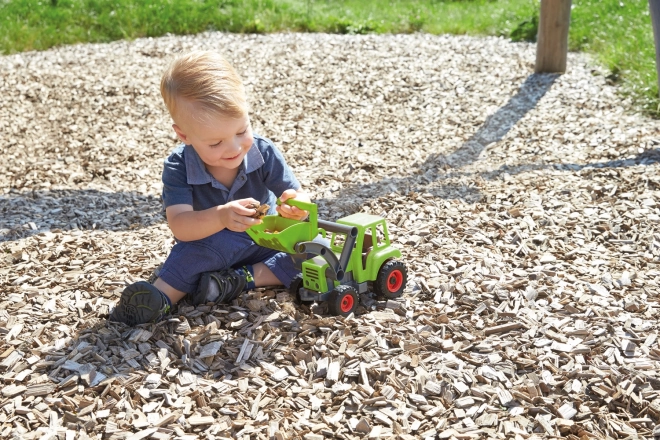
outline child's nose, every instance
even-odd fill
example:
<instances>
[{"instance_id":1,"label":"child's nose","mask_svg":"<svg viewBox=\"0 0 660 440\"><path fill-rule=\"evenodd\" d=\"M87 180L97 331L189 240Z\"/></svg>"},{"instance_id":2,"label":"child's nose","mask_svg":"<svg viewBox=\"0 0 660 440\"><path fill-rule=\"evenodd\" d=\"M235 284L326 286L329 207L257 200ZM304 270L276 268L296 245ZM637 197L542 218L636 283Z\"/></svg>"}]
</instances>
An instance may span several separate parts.
<instances>
[{"instance_id":1,"label":"child's nose","mask_svg":"<svg viewBox=\"0 0 660 440\"><path fill-rule=\"evenodd\" d=\"M243 137L239 139L239 145L243 148L249 148L252 144L252 139L245 137Z\"/></svg>"},{"instance_id":2,"label":"child's nose","mask_svg":"<svg viewBox=\"0 0 660 440\"><path fill-rule=\"evenodd\" d=\"M243 147L242 143L240 139L241 138L236 138L233 144L233 149L234 151L238 151L242 149Z\"/></svg>"}]
</instances>

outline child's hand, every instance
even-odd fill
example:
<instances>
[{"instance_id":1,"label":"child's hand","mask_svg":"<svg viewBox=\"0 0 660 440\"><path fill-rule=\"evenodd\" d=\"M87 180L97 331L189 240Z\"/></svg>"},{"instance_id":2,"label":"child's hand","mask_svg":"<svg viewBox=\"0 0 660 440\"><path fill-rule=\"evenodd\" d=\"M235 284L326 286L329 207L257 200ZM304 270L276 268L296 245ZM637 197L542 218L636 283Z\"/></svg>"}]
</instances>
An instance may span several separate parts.
<instances>
[{"instance_id":1,"label":"child's hand","mask_svg":"<svg viewBox=\"0 0 660 440\"><path fill-rule=\"evenodd\" d=\"M298 220L303 220L307 218L308 212L300 209L296 207L285 204L284 202L289 199L294 199L305 202L310 203L311 201L307 193L303 189L296 190L291 189L284 191L280 197L281 205L276 207L277 212L283 217Z\"/></svg>"},{"instance_id":2,"label":"child's hand","mask_svg":"<svg viewBox=\"0 0 660 440\"><path fill-rule=\"evenodd\" d=\"M255 203L260 203L251 198L229 202L220 207L219 211L222 223L226 229L237 232L244 232L253 225L260 224L262 220L250 217L255 214L255 209L246 207L247 205Z\"/></svg>"}]
</instances>

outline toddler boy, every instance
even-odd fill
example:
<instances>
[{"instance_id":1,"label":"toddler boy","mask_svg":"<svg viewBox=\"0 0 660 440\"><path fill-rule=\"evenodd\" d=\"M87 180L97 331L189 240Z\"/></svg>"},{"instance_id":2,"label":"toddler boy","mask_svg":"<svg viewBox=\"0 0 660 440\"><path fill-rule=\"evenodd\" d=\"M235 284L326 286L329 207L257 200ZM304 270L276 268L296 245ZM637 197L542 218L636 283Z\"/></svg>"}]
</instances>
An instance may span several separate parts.
<instances>
[{"instance_id":1,"label":"toddler boy","mask_svg":"<svg viewBox=\"0 0 660 440\"><path fill-rule=\"evenodd\" d=\"M171 306L188 294L193 305L209 303L229 303L245 290L268 285L287 285L299 271L289 255L258 246L245 231L262 220L254 218L254 202L271 205L270 214L276 211L286 218L304 219L308 212L283 204L276 208L276 194L284 201L293 197L309 203L309 198L277 149L269 140L252 133L244 88L240 77L224 58L214 52L196 51L178 57L165 72L161 81L161 93L174 123L173 128L184 145L177 147L165 161L162 177L164 186L162 195L168 224L177 240L154 283L140 281L126 287L118 304L110 315L110 320L133 325L157 321L169 312Z\"/></svg>"}]
</instances>

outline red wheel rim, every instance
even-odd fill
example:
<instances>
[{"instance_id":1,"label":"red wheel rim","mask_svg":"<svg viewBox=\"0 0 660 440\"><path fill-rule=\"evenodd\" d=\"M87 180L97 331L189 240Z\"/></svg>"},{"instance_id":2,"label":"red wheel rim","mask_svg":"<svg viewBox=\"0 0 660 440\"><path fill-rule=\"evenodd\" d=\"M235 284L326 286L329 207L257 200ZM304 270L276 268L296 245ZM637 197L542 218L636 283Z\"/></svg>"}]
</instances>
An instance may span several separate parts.
<instances>
[{"instance_id":1,"label":"red wheel rim","mask_svg":"<svg viewBox=\"0 0 660 440\"><path fill-rule=\"evenodd\" d=\"M341 299L340 308L342 312L346 313L352 310L354 304L354 300L352 295L348 294L350 295L346 295Z\"/></svg>"},{"instance_id":2,"label":"red wheel rim","mask_svg":"<svg viewBox=\"0 0 660 440\"><path fill-rule=\"evenodd\" d=\"M394 292L398 291L401 287L403 283L403 273L399 270L393 270L390 274L387 280L387 288L389 292Z\"/></svg>"}]
</instances>

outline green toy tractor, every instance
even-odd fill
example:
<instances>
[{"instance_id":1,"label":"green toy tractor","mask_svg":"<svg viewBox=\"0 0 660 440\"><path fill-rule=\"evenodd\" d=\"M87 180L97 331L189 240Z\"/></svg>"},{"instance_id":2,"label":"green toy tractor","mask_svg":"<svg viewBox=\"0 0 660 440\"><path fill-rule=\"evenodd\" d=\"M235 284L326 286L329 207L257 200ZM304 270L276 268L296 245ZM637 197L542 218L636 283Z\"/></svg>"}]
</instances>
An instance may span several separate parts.
<instances>
[{"instance_id":1,"label":"green toy tractor","mask_svg":"<svg viewBox=\"0 0 660 440\"><path fill-rule=\"evenodd\" d=\"M324 301L328 303L329 311L335 315L347 316L355 310L359 302L359 294L371 291L378 296L392 299L400 297L406 285L407 271L405 264L400 261L401 252L391 245L386 222L383 218L363 213L354 214L334 222L319 220L316 204L289 199L286 203L309 212L308 221L291 220L277 215L265 216L259 225L253 226L246 231L258 245L291 254L302 259L302 273L291 282L290 290L302 301ZM326 239L325 244L313 240L319 236Z\"/></svg>"}]
</instances>

